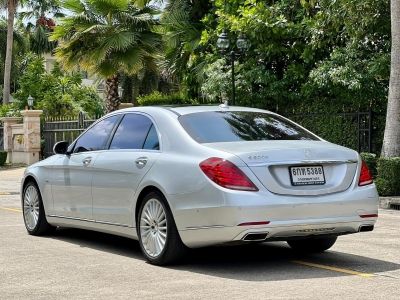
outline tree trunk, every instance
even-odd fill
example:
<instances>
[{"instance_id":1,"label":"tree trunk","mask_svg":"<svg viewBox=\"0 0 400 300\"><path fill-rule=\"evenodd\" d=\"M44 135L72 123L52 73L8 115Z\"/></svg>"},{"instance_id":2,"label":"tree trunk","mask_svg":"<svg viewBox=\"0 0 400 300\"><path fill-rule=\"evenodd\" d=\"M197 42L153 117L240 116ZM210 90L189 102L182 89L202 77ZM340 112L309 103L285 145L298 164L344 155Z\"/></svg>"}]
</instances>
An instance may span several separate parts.
<instances>
[{"instance_id":1,"label":"tree trunk","mask_svg":"<svg viewBox=\"0 0 400 300\"><path fill-rule=\"evenodd\" d=\"M118 81L119 83L118 75L114 75L109 77L106 79L106 112L108 113L113 111L118 110L120 103L120 98L118 94Z\"/></svg>"},{"instance_id":2,"label":"tree trunk","mask_svg":"<svg viewBox=\"0 0 400 300\"><path fill-rule=\"evenodd\" d=\"M7 40L6 51L5 66L4 73L3 96L3 103L5 104L9 103L9 99L11 87L11 71L12 61L13 39L14 19L16 7L16 1L8 1L8 9L7 32Z\"/></svg>"},{"instance_id":3,"label":"tree trunk","mask_svg":"<svg viewBox=\"0 0 400 300\"><path fill-rule=\"evenodd\" d=\"M137 99L139 95L139 91L140 81L137 75L135 75L132 77L133 81L133 103L135 107L139 105L138 104Z\"/></svg>"},{"instance_id":4,"label":"tree trunk","mask_svg":"<svg viewBox=\"0 0 400 300\"><path fill-rule=\"evenodd\" d=\"M385 130L382 151L381 155L384 157L396 157L400 156L400 0L391 0L391 35L392 39L391 54L391 66L388 101Z\"/></svg>"},{"instance_id":5,"label":"tree trunk","mask_svg":"<svg viewBox=\"0 0 400 300\"><path fill-rule=\"evenodd\" d=\"M122 83L123 91L122 97L121 101L125 103L133 103L133 80L132 76L125 75Z\"/></svg>"}]
</instances>

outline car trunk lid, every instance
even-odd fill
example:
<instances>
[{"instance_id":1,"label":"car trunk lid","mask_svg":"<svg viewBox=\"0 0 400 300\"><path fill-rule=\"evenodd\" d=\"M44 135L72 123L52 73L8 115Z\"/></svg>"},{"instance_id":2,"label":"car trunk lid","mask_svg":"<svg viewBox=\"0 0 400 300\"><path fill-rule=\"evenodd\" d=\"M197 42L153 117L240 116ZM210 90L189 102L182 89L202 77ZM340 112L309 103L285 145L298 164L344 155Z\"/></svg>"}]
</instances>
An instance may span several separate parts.
<instances>
[{"instance_id":1,"label":"car trunk lid","mask_svg":"<svg viewBox=\"0 0 400 300\"><path fill-rule=\"evenodd\" d=\"M264 186L270 191L277 194L310 196L340 192L349 188L353 180L357 170L358 155L355 151L324 141L305 141L301 140L289 141L271 140L269 141L255 141L216 143L202 144L208 147L233 154L239 157L250 169L257 177ZM303 185L294 185L293 181L291 167L296 167L300 175L306 171L317 172L315 167L323 167L323 176L315 179L319 184L310 184L307 182ZM319 180L324 177L324 184ZM306 174L304 177L312 178Z\"/></svg>"}]
</instances>

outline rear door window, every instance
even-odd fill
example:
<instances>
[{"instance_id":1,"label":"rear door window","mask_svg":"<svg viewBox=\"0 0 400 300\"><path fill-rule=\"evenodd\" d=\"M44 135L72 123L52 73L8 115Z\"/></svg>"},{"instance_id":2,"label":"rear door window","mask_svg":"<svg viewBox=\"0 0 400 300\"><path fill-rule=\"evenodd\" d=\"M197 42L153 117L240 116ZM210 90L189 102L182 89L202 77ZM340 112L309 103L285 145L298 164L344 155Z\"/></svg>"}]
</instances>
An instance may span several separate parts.
<instances>
[{"instance_id":1,"label":"rear door window","mask_svg":"<svg viewBox=\"0 0 400 300\"><path fill-rule=\"evenodd\" d=\"M131 113L132 114L126 114L117 129L110 145L110 149L143 149L147 140L148 136L151 132L151 129L154 127L151 120L147 117L143 115ZM152 145L149 140L149 146L154 146L154 141Z\"/></svg>"}]
</instances>

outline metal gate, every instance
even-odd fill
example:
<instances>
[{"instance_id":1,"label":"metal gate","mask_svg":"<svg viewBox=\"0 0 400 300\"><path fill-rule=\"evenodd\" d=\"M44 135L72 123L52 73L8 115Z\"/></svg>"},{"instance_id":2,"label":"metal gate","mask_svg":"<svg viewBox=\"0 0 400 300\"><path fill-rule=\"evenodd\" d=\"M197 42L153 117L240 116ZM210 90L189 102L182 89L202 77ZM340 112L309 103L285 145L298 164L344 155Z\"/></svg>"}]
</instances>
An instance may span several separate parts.
<instances>
[{"instance_id":1,"label":"metal gate","mask_svg":"<svg viewBox=\"0 0 400 300\"><path fill-rule=\"evenodd\" d=\"M97 118L92 119L88 118L85 114L81 112L76 118L50 117L45 117L43 125L42 135L43 139L42 150L42 155L45 159L53 154L53 148L56 143L60 141L65 141L72 142L87 128L94 122L95 122Z\"/></svg>"}]
</instances>

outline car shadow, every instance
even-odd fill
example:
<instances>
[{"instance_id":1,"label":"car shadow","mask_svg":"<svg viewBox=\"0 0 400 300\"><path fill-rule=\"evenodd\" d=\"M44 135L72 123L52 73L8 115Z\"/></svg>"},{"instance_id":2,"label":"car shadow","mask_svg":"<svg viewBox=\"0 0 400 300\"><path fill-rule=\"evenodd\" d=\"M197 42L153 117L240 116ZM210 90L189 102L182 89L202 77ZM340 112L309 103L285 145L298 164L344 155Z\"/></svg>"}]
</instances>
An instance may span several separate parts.
<instances>
[{"instance_id":1,"label":"car shadow","mask_svg":"<svg viewBox=\"0 0 400 300\"><path fill-rule=\"evenodd\" d=\"M320 278L328 277L349 276L348 274L301 265L297 261L353 270L359 272L371 274L392 271L400 269L400 264L358 255L350 254L332 250L319 254L298 254L293 251L283 242L262 243L232 246L224 246L212 247L190 250L184 261L176 265L168 266L168 268L230 279L246 281L277 281L297 279ZM76 229L63 229L57 230L50 238L76 244L81 246L145 261L138 242L130 239L102 233Z\"/></svg>"}]
</instances>

